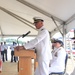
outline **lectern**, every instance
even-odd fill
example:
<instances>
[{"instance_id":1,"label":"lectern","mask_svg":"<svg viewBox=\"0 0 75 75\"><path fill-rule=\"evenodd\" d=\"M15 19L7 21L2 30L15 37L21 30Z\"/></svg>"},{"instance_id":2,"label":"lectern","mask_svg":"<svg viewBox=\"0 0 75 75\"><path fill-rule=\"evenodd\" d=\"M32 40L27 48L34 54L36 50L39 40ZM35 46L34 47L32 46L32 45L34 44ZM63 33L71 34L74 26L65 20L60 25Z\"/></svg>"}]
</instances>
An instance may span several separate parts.
<instances>
[{"instance_id":1,"label":"lectern","mask_svg":"<svg viewBox=\"0 0 75 75\"><path fill-rule=\"evenodd\" d=\"M34 50L16 50L15 48L15 56L19 56L19 64L18 62L19 74L17 75L32 75L32 64L31 59L33 58L34 60L36 56Z\"/></svg>"}]
</instances>

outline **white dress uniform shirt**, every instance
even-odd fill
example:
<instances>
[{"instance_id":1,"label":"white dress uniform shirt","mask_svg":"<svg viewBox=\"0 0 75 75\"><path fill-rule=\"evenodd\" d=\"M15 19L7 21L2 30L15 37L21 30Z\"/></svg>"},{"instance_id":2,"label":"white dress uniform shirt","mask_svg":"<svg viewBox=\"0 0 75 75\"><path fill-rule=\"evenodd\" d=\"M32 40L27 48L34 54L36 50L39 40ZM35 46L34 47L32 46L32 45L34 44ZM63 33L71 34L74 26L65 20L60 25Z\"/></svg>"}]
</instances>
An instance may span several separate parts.
<instances>
[{"instance_id":1,"label":"white dress uniform shirt","mask_svg":"<svg viewBox=\"0 0 75 75\"><path fill-rule=\"evenodd\" d=\"M10 46L11 51L14 51L14 49L16 46L16 44Z\"/></svg>"},{"instance_id":2,"label":"white dress uniform shirt","mask_svg":"<svg viewBox=\"0 0 75 75\"><path fill-rule=\"evenodd\" d=\"M65 68L65 63L66 53L63 47L59 47L58 49L54 50L55 51L51 54L53 54L53 58L51 62L51 65L49 70L49 74L53 72L63 72Z\"/></svg>"},{"instance_id":3,"label":"white dress uniform shirt","mask_svg":"<svg viewBox=\"0 0 75 75\"><path fill-rule=\"evenodd\" d=\"M6 49L7 51L8 47L5 43L4 45L4 49Z\"/></svg>"},{"instance_id":4,"label":"white dress uniform shirt","mask_svg":"<svg viewBox=\"0 0 75 75\"><path fill-rule=\"evenodd\" d=\"M31 49L35 47L36 51L36 55L38 63L38 66L35 72L35 75L49 75L49 65L51 58L52 60L51 49L51 44L49 34L47 30L43 27L42 27L38 30L38 34L36 38L30 41L28 41L30 42L24 45L26 49Z\"/></svg>"},{"instance_id":5,"label":"white dress uniform shirt","mask_svg":"<svg viewBox=\"0 0 75 75\"><path fill-rule=\"evenodd\" d=\"M1 51L4 51L4 45L1 45Z\"/></svg>"}]
</instances>

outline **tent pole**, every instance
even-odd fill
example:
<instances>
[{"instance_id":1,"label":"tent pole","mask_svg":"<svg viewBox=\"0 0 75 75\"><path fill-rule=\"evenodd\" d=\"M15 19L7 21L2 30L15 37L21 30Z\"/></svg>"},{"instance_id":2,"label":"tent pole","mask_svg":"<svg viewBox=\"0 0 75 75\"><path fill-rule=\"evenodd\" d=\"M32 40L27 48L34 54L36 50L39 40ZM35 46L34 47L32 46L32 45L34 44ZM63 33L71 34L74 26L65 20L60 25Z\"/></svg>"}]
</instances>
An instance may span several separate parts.
<instances>
[{"instance_id":1,"label":"tent pole","mask_svg":"<svg viewBox=\"0 0 75 75\"><path fill-rule=\"evenodd\" d=\"M63 34L59 28L56 22L52 16L51 18L58 29L59 31L62 35L63 37Z\"/></svg>"},{"instance_id":2,"label":"tent pole","mask_svg":"<svg viewBox=\"0 0 75 75\"><path fill-rule=\"evenodd\" d=\"M67 25L73 21L75 20L75 14L74 14L66 21L65 22Z\"/></svg>"},{"instance_id":3,"label":"tent pole","mask_svg":"<svg viewBox=\"0 0 75 75\"><path fill-rule=\"evenodd\" d=\"M64 48L66 52L66 26L67 25L63 24L63 36Z\"/></svg>"}]
</instances>

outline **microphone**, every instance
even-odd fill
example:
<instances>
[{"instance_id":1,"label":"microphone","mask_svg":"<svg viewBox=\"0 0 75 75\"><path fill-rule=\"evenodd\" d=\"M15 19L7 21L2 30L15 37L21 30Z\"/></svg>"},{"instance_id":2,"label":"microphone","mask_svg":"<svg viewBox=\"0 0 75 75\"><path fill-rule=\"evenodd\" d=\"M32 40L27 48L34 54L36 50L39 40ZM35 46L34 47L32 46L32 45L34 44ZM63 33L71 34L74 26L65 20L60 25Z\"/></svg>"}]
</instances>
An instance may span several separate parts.
<instances>
[{"instance_id":1,"label":"microphone","mask_svg":"<svg viewBox=\"0 0 75 75\"><path fill-rule=\"evenodd\" d=\"M28 31L27 33L22 35L22 39L23 38L29 34L30 33L32 32Z\"/></svg>"},{"instance_id":2,"label":"microphone","mask_svg":"<svg viewBox=\"0 0 75 75\"><path fill-rule=\"evenodd\" d=\"M21 37L24 38L26 36L31 32L29 30L26 34L20 35L17 39L18 47L19 45L18 39Z\"/></svg>"}]
</instances>

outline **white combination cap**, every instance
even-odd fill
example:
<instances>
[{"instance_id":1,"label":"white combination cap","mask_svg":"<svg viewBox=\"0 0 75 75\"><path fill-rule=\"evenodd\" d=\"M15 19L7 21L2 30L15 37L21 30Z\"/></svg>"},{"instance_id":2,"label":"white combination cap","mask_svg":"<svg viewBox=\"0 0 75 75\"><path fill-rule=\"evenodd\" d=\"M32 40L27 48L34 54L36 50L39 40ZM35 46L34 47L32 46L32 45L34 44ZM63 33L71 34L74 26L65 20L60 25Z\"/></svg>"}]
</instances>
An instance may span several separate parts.
<instances>
[{"instance_id":1,"label":"white combination cap","mask_svg":"<svg viewBox=\"0 0 75 75\"><path fill-rule=\"evenodd\" d=\"M43 22L44 20L42 18L38 17L34 17L34 19L33 17L34 23L41 21Z\"/></svg>"}]
</instances>

